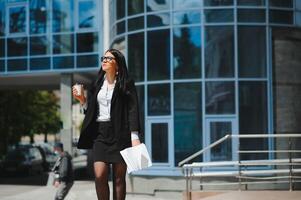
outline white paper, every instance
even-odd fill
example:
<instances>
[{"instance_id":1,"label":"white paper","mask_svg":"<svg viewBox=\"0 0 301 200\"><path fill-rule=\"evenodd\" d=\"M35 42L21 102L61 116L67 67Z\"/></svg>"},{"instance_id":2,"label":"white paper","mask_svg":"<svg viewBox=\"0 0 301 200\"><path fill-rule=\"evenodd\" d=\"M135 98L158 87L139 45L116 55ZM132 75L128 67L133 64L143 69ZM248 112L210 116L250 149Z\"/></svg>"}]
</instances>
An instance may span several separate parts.
<instances>
[{"instance_id":1,"label":"white paper","mask_svg":"<svg viewBox=\"0 0 301 200\"><path fill-rule=\"evenodd\" d=\"M120 152L127 165L127 171L128 173L152 166L152 162L150 158L149 154L145 145L145 144L142 143L136 146L127 148L121 151Z\"/></svg>"}]
</instances>

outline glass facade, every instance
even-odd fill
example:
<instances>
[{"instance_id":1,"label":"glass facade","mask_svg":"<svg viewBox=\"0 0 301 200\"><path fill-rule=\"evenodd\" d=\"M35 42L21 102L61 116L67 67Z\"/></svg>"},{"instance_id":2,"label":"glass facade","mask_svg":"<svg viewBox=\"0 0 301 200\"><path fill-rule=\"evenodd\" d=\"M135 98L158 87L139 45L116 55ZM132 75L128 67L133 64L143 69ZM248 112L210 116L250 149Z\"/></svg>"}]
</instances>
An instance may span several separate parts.
<instances>
[{"instance_id":1,"label":"glass facade","mask_svg":"<svg viewBox=\"0 0 301 200\"><path fill-rule=\"evenodd\" d=\"M127 57L129 72L134 79L140 91L138 95L141 102L141 117L146 137L145 142L153 154L154 164L168 163L167 167L176 167L180 161L227 134L272 134L274 129L273 108L271 101L273 97L272 75L273 65L271 58L273 51L270 44L272 37L271 30L277 27L291 27L300 25L301 5L299 1L289 0L203 0L158 0L126 1L110 0L110 29L112 33L110 39L111 46L122 50ZM243 150L273 148L271 143L265 140L256 141L256 145L245 140L234 143L226 143L218 148L211 151L209 159L206 155L198 157L193 161L233 160L237 158L233 149L238 149L238 142ZM244 155L243 159L264 159L271 155L260 155ZM160 156L157 149L164 146L163 152ZM166 134L169 129L171 135Z\"/></svg>"},{"instance_id":2,"label":"glass facade","mask_svg":"<svg viewBox=\"0 0 301 200\"><path fill-rule=\"evenodd\" d=\"M54 0L16 0L12 1L1 0L0 6L0 75L13 74L21 72L26 73L36 72L42 70L45 72L58 72L62 70L71 72L84 69L92 69L96 70L98 67L98 58L102 51L102 30L98 27L102 27L101 12L96 12L102 8L102 1L94 0L80 0L76 1Z\"/></svg>"}]
</instances>

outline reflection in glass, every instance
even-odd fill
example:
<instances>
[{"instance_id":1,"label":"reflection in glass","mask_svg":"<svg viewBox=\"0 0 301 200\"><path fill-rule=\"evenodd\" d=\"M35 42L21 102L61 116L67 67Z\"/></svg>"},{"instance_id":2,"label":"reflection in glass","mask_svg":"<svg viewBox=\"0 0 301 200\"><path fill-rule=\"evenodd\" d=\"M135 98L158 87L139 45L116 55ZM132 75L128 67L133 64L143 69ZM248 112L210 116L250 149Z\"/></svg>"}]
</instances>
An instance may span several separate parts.
<instances>
[{"instance_id":1,"label":"reflection in glass","mask_svg":"<svg viewBox=\"0 0 301 200\"><path fill-rule=\"evenodd\" d=\"M126 55L125 52L125 38L123 37L121 38L120 38L116 40L112 43L110 48L112 48L116 49L120 51L125 55Z\"/></svg>"},{"instance_id":2,"label":"reflection in glass","mask_svg":"<svg viewBox=\"0 0 301 200\"><path fill-rule=\"evenodd\" d=\"M8 3L12 3L21 2L26 2L28 0L7 0Z\"/></svg>"},{"instance_id":3,"label":"reflection in glass","mask_svg":"<svg viewBox=\"0 0 301 200\"><path fill-rule=\"evenodd\" d=\"M78 28L92 28L96 27L96 6L94 1L79 1L78 6Z\"/></svg>"},{"instance_id":4,"label":"reflection in glass","mask_svg":"<svg viewBox=\"0 0 301 200\"><path fill-rule=\"evenodd\" d=\"M14 7L10 7L9 10L9 33L25 33L26 31L26 10L25 6L18 6Z\"/></svg>"},{"instance_id":5,"label":"reflection in glass","mask_svg":"<svg viewBox=\"0 0 301 200\"><path fill-rule=\"evenodd\" d=\"M122 18L125 17L125 2L127 1L123 0L115 0L116 2L117 18L117 20Z\"/></svg>"},{"instance_id":6,"label":"reflection in glass","mask_svg":"<svg viewBox=\"0 0 301 200\"><path fill-rule=\"evenodd\" d=\"M239 81L239 124L240 134L267 134L268 128L268 120L267 97L267 86L266 82L252 81ZM267 141L260 139L247 139L239 140L242 148L241 150L267 150ZM262 154L245 154L242 159L250 160L261 159L266 159L268 155Z\"/></svg>"},{"instance_id":7,"label":"reflection in glass","mask_svg":"<svg viewBox=\"0 0 301 200\"><path fill-rule=\"evenodd\" d=\"M174 86L174 133L175 155L175 166L177 166L180 161L189 156L192 152L196 152L200 149L202 149L202 96L201 83L197 82L198 83L175 83ZM202 156L198 156L194 161L202 161Z\"/></svg>"},{"instance_id":8,"label":"reflection in glass","mask_svg":"<svg viewBox=\"0 0 301 200\"><path fill-rule=\"evenodd\" d=\"M233 0L204 0L204 6L228 6L233 5Z\"/></svg>"},{"instance_id":9,"label":"reflection in glass","mask_svg":"<svg viewBox=\"0 0 301 200\"><path fill-rule=\"evenodd\" d=\"M7 71L26 71L27 69L27 59L16 59L12 60L7 60Z\"/></svg>"},{"instance_id":10,"label":"reflection in glass","mask_svg":"<svg viewBox=\"0 0 301 200\"><path fill-rule=\"evenodd\" d=\"M128 19L128 31L133 31L141 29L145 28L144 27L144 17L142 16L143 17L131 18L133 19Z\"/></svg>"},{"instance_id":11,"label":"reflection in glass","mask_svg":"<svg viewBox=\"0 0 301 200\"><path fill-rule=\"evenodd\" d=\"M53 69L59 69L74 68L74 57L72 56L61 56L59 57L53 57Z\"/></svg>"},{"instance_id":12,"label":"reflection in glass","mask_svg":"<svg viewBox=\"0 0 301 200\"><path fill-rule=\"evenodd\" d=\"M36 0L34 1L30 1L30 33L46 33L47 15L46 0Z\"/></svg>"},{"instance_id":13,"label":"reflection in glass","mask_svg":"<svg viewBox=\"0 0 301 200\"><path fill-rule=\"evenodd\" d=\"M129 74L133 77L135 81L139 82L140 81L144 81L144 33L142 32L143 33L132 34L128 36L128 66Z\"/></svg>"},{"instance_id":14,"label":"reflection in glass","mask_svg":"<svg viewBox=\"0 0 301 200\"><path fill-rule=\"evenodd\" d=\"M267 0L237 0L237 5L252 6L263 6L265 5L265 1Z\"/></svg>"},{"instance_id":15,"label":"reflection in glass","mask_svg":"<svg viewBox=\"0 0 301 200\"><path fill-rule=\"evenodd\" d=\"M137 85L136 88L137 88L137 92L139 107L139 111L140 127L141 133L145 133L145 102L144 98L145 100L144 89L144 85ZM140 134L139 137L141 136L143 138L139 138L141 141L145 143L145 134Z\"/></svg>"},{"instance_id":16,"label":"reflection in glass","mask_svg":"<svg viewBox=\"0 0 301 200\"><path fill-rule=\"evenodd\" d=\"M173 57L174 61L174 79L187 78L201 78L201 40L201 27L186 27L184 28L174 28L174 35L173 39L174 43L174 53Z\"/></svg>"},{"instance_id":17,"label":"reflection in glass","mask_svg":"<svg viewBox=\"0 0 301 200\"><path fill-rule=\"evenodd\" d=\"M199 12L195 12L191 11L189 12L175 12L173 15L173 24L178 25L182 24L186 24L201 23L201 13Z\"/></svg>"},{"instance_id":18,"label":"reflection in glass","mask_svg":"<svg viewBox=\"0 0 301 200\"><path fill-rule=\"evenodd\" d=\"M79 33L81 34L77 34L77 51L78 53L87 52L97 52L98 50L98 34L96 33Z\"/></svg>"},{"instance_id":19,"label":"reflection in glass","mask_svg":"<svg viewBox=\"0 0 301 200\"><path fill-rule=\"evenodd\" d=\"M5 39L0 39L0 57L5 57Z\"/></svg>"},{"instance_id":20,"label":"reflection in glass","mask_svg":"<svg viewBox=\"0 0 301 200\"><path fill-rule=\"evenodd\" d=\"M152 27L165 26L170 24L170 17L169 13L158 13L160 14L148 15L147 18L147 25L148 27Z\"/></svg>"},{"instance_id":21,"label":"reflection in glass","mask_svg":"<svg viewBox=\"0 0 301 200\"><path fill-rule=\"evenodd\" d=\"M209 9L211 10L205 10L205 22L209 23L226 22L233 22L234 20L233 13L233 9L217 9L219 10L213 9Z\"/></svg>"},{"instance_id":22,"label":"reflection in glass","mask_svg":"<svg viewBox=\"0 0 301 200\"><path fill-rule=\"evenodd\" d=\"M269 0L269 3L270 7L283 7L292 8L293 6L293 0ZM295 1L298 2L298 0Z\"/></svg>"},{"instance_id":23,"label":"reflection in glass","mask_svg":"<svg viewBox=\"0 0 301 200\"><path fill-rule=\"evenodd\" d=\"M99 56L97 55L82 55L84 56L79 56L75 57L77 58L77 68L87 68L98 67L99 62L98 59Z\"/></svg>"},{"instance_id":24,"label":"reflection in glass","mask_svg":"<svg viewBox=\"0 0 301 200\"><path fill-rule=\"evenodd\" d=\"M0 36L3 36L5 33L5 17L6 19L5 12L5 1L0 1Z\"/></svg>"},{"instance_id":25,"label":"reflection in glass","mask_svg":"<svg viewBox=\"0 0 301 200\"><path fill-rule=\"evenodd\" d=\"M0 72L4 72L5 70L5 60L0 60Z\"/></svg>"},{"instance_id":26,"label":"reflection in glass","mask_svg":"<svg viewBox=\"0 0 301 200\"><path fill-rule=\"evenodd\" d=\"M156 84L152 85L148 85L148 116L165 115L170 115L170 84Z\"/></svg>"},{"instance_id":27,"label":"reflection in glass","mask_svg":"<svg viewBox=\"0 0 301 200\"><path fill-rule=\"evenodd\" d=\"M61 35L54 35L53 38L53 53L56 54L73 53L74 51L74 39L73 34L63 34Z\"/></svg>"},{"instance_id":28,"label":"reflection in glass","mask_svg":"<svg viewBox=\"0 0 301 200\"><path fill-rule=\"evenodd\" d=\"M210 82L206 82L206 110L206 114L235 114L235 97L234 82L217 81L214 81Z\"/></svg>"},{"instance_id":29,"label":"reflection in glass","mask_svg":"<svg viewBox=\"0 0 301 200\"><path fill-rule=\"evenodd\" d=\"M151 31L148 32L147 43L147 55L148 59L147 64L147 68L148 80L163 80L170 79L170 33L169 29L165 30Z\"/></svg>"},{"instance_id":30,"label":"reflection in glass","mask_svg":"<svg viewBox=\"0 0 301 200\"><path fill-rule=\"evenodd\" d=\"M261 9L262 10L256 9L239 9L238 12L238 22L248 22L246 23L255 22L265 22L266 20L265 10Z\"/></svg>"},{"instance_id":31,"label":"reflection in glass","mask_svg":"<svg viewBox=\"0 0 301 200\"><path fill-rule=\"evenodd\" d=\"M169 9L170 5L170 0L147 0L147 11L157 11Z\"/></svg>"},{"instance_id":32,"label":"reflection in glass","mask_svg":"<svg viewBox=\"0 0 301 200\"><path fill-rule=\"evenodd\" d=\"M50 58L48 57L45 57L41 58L31 58L30 61L30 70L45 70L50 69Z\"/></svg>"},{"instance_id":33,"label":"reflection in glass","mask_svg":"<svg viewBox=\"0 0 301 200\"><path fill-rule=\"evenodd\" d=\"M232 147L231 142L232 141L228 140L214 147L210 150L211 154L210 155L210 161L231 161L232 159ZM214 143L215 142L228 134L231 134L232 132L232 123L230 122L210 122L210 144Z\"/></svg>"},{"instance_id":34,"label":"reflection in glass","mask_svg":"<svg viewBox=\"0 0 301 200\"><path fill-rule=\"evenodd\" d=\"M45 36L39 36L35 37L30 37L30 54L33 55L40 55L49 54L50 52L50 43L47 37Z\"/></svg>"},{"instance_id":35,"label":"reflection in glass","mask_svg":"<svg viewBox=\"0 0 301 200\"><path fill-rule=\"evenodd\" d=\"M239 26L238 31L238 61L239 77L266 77L266 27L258 27L254 26L250 27L246 26Z\"/></svg>"},{"instance_id":36,"label":"reflection in glass","mask_svg":"<svg viewBox=\"0 0 301 200\"><path fill-rule=\"evenodd\" d=\"M201 1L199 0L173 0L173 7L176 9L194 8L200 7L201 5Z\"/></svg>"},{"instance_id":37,"label":"reflection in glass","mask_svg":"<svg viewBox=\"0 0 301 200\"><path fill-rule=\"evenodd\" d=\"M142 13L144 12L144 1L138 0L131 0L129 1L128 2L128 13L129 17L131 15Z\"/></svg>"},{"instance_id":38,"label":"reflection in glass","mask_svg":"<svg viewBox=\"0 0 301 200\"><path fill-rule=\"evenodd\" d=\"M204 75L208 78L225 77L234 77L234 33L233 26L221 26L217 27L211 26L207 26L205 32L205 70L206 74Z\"/></svg>"},{"instance_id":39,"label":"reflection in glass","mask_svg":"<svg viewBox=\"0 0 301 200\"><path fill-rule=\"evenodd\" d=\"M293 24L293 16L294 16L292 11L273 10L270 10L269 15L270 15L269 18L271 23L288 24Z\"/></svg>"},{"instance_id":40,"label":"reflection in glass","mask_svg":"<svg viewBox=\"0 0 301 200\"><path fill-rule=\"evenodd\" d=\"M27 51L27 46L28 44L27 37L21 37L17 38L8 38L7 41L8 56L26 56L28 52Z\"/></svg>"},{"instance_id":41,"label":"reflection in glass","mask_svg":"<svg viewBox=\"0 0 301 200\"><path fill-rule=\"evenodd\" d=\"M168 162L168 139L169 141L168 134L168 124L166 123L152 123L151 126L151 138L152 150L151 154L152 158L151 158L153 162L157 162L164 163Z\"/></svg>"},{"instance_id":42,"label":"reflection in glass","mask_svg":"<svg viewBox=\"0 0 301 200\"><path fill-rule=\"evenodd\" d=\"M116 20L116 15L115 2L114 0L110 0L109 3L110 4L109 7L110 11L109 9L109 21L110 19L109 23L110 25L114 24L114 23Z\"/></svg>"},{"instance_id":43,"label":"reflection in glass","mask_svg":"<svg viewBox=\"0 0 301 200\"><path fill-rule=\"evenodd\" d=\"M73 14L74 8L74 1L58 0L53 0L53 21L52 25L53 29L53 32L60 32L69 31L73 31L74 27L74 18Z\"/></svg>"},{"instance_id":44,"label":"reflection in glass","mask_svg":"<svg viewBox=\"0 0 301 200\"><path fill-rule=\"evenodd\" d=\"M125 32L125 21L120 21L122 22L117 23L117 34L121 34Z\"/></svg>"}]
</instances>

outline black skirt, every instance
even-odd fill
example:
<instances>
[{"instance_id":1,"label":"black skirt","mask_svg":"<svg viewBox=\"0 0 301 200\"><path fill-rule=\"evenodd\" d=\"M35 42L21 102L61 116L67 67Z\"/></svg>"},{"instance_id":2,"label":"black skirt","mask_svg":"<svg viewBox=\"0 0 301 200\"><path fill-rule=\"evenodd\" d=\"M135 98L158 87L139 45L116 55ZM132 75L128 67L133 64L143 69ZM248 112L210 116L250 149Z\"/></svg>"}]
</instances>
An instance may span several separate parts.
<instances>
[{"instance_id":1,"label":"black skirt","mask_svg":"<svg viewBox=\"0 0 301 200\"><path fill-rule=\"evenodd\" d=\"M98 130L95 137L93 147L93 156L94 162L100 161L108 163L124 163L124 161L120 153L122 149L116 140L111 122L98 122Z\"/></svg>"}]
</instances>

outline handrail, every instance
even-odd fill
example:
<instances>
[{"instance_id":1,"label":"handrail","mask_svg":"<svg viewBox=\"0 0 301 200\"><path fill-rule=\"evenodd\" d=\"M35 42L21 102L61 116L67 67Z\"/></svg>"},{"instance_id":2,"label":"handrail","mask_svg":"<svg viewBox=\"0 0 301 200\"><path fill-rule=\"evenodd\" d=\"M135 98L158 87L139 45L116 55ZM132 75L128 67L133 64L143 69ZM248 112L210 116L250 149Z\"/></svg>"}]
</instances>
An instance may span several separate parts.
<instances>
[{"instance_id":1,"label":"handrail","mask_svg":"<svg viewBox=\"0 0 301 200\"><path fill-rule=\"evenodd\" d=\"M228 134L214 142L208 146L191 155L178 163L178 166L181 167L185 164L198 156L202 154L209 149L210 149L216 146L226 140L230 138L297 138L301 138L301 134L242 134L236 135Z\"/></svg>"}]
</instances>

